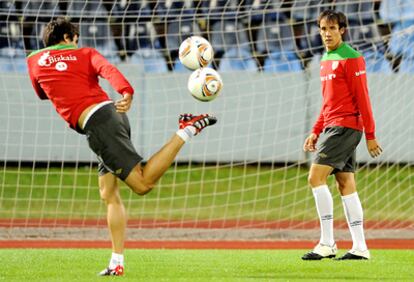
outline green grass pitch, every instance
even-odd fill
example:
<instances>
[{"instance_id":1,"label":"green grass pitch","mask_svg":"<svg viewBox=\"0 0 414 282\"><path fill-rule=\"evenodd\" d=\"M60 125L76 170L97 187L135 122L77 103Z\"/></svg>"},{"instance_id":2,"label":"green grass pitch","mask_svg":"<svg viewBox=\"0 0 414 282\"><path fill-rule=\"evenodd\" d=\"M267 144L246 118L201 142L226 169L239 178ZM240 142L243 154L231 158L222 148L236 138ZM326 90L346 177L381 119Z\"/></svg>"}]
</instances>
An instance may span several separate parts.
<instances>
[{"instance_id":1,"label":"green grass pitch","mask_svg":"<svg viewBox=\"0 0 414 282\"><path fill-rule=\"evenodd\" d=\"M199 220L223 218L232 218L252 220L316 220L314 200L307 182L308 169L304 167L284 167L248 166L222 167L208 166L204 168L200 166L187 166L183 165L171 168L161 179L155 190L141 198L133 193L123 184L121 188L122 198L130 203L127 207L130 218L137 215L153 219L186 220ZM2 167L0 171L0 218L95 218L104 217L106 209L99 196L96 168L83 167L77 168L58 168L40 169ZM392 166L360 169L356 175L359 194L363 202L365 220L412 220L412 201L414 194L412 187L414 180L414 166ZM339 195L331 176L330 185L333 192L335 204L334 214L342 216L343 210Z\"/></svg>"},{"instance_id":2,"label":"green grass pitch","mask_svg":"<svg viewBox=\"0 0 414 282\"><path fill-rule=\"evenodd\" d=\"M126 269L124 277L97 277L97 273L107 265L110 254L108 250L81 249L1 249L0 254L3 269L0 273L0 281L107 281L111 280L128 281L277 281L318 281L322 280L331 281L412 281L414 270L414 251L402 250L371 250L372 259L368 261L336 261L332 260L314 261L303 261L299 258L306 250L137 250L126 250Z\"/></svg>"}]
</instances>

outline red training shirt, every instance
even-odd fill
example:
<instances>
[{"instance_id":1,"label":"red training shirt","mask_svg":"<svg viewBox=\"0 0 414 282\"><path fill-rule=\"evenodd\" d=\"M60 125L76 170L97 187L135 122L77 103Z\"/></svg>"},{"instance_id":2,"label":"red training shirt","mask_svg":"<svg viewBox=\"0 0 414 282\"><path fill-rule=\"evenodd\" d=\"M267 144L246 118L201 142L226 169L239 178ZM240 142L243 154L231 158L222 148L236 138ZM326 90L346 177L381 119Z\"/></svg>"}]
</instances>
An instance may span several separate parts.
<instances>
[{"instance_id":1,"label":"red training shirt","mask_svg":"<svg viewBox=\"0 0 414 282\"><path fill-rule=\"evenodd\" d=\"M98 76L105 78L118 93L122 94L127 93L132 95L134 91L132 87L129 83L116 67L109 63L99 52L92 48L77 48L72 45L58 44L34 52L29 55L27 60L30 78L33 86L40 99L47 99L51 100L60 116L69 123L71 128L78 130L77 123L82 112L90 105L110 100L108 96L99 85L99 81Z\"/></svg>"},{"instance_id":2,"label":"red training shirt","mask_svg":"<svg viewBox=\"0 0 414 282\"><path fill-rule=\"evenodd\" d=\"M322 88L323 102L320 114L313 128L312 132L318 136L322 132L324 128L334 126L341 126L354 129L365 132L366 139L369 140L375 139L375 124L368 92L365 62L362 55L347 44L343 42L336 50L328 51L322 58L320 66L320 76L322 84Z\"/></svg>"}]
</instances>

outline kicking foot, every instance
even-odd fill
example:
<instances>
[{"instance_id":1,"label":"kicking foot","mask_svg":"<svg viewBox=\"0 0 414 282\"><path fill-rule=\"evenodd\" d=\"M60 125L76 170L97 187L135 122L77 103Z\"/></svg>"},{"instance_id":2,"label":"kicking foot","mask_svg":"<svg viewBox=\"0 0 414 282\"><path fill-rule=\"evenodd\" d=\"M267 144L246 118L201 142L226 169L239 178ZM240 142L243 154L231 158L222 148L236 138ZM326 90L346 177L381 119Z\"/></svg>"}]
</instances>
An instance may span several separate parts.
<instances>
[{"instance_id":1,"label":"kicking foot","mask_svg":"<svg viewBox=\"0 0 414 282\"><path fill-rule=\"evenodd\" d=\"M333 258L335 257L337 252L337 247L335 243L333 246L321 245L323 244L319 244L310 252L309 252L302 256L303 261L304 260L320 260L326 258Z\"/></svg>"},{"instance_id":2,"label":"kicking foot","mask_svg":"<svg viewBox=\"0 0 414 282\"><path fill-rule=\"evenodd\" d=\"M196 135L202 131L205 127L210 126L216 123L217 122L217 118L213 116L207 115L209 114L204 114L196 116L194 116L191 114L181 114L179 118L179 129L183 129L189 126L193 126L195 129L195 135Z\"/></svg>"},{"instance_id":3,"label":"kicking foot","mask_svg":"<svg viewBox=\"0 0 414 282\"><path fill-rule=\"evenodd\" d=\"M97 275L101 276L122 276L124 273L124 267L122 265L118 265L113 269L112 269L108 267L102 271Z\"/></svg>"},{"instance_id":4,"label":"kicking foot","mask_svg":"<svg viewBox=\"0 0 414 282\"><path fill-rule=\"evenodd\" d=\"M184 114L180 114L179 117L179 129L183 129L185 126L186 122L190 121L194 116L193 115L193 114L186 113Z\"/></svg>"},{"instance_id":5,"label":"kicking foot","mask_svg":"<svg viewBox=\"0 0 414 282\"><path fill-rule=\"evenodd\" d=\"M340 257L335 260L366 260L370 259L370 254L369 250L361 251L355 250L351 250L341 257Z\"/></svg>"}]
</instances>

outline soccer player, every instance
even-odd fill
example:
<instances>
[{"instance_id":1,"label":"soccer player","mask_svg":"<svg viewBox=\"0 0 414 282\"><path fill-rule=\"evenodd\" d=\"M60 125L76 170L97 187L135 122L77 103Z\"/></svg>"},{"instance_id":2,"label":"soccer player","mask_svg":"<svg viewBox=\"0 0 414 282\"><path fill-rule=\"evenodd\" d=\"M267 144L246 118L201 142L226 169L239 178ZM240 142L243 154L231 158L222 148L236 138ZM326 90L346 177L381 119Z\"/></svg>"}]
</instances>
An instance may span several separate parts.
<instances>
[{"instance_id":1,"label":"soccer player","mask_svg":"<svg viewBox=\"0 0 414 282\"><path fill-rule=\"evenodd\" d=\"M206 127L215 123L217 118L207 115L194 116L190 114L181 115L179 121L179 129L165 145L147 161L145 166L141 166L142 157L136 152L130 139L130 126L126 113L131 107L134 90L122 74L98 52L92 48L77 48L79 33L78 28L64 18L59 18L48 23L44 30L43 40L46 48L31 53L27 59L30 78L34 89L40 99L49 99L63 119L68 122L70 127L81 134L85 134L89 145L98 158L99 183L100 195L107 206L107 222L111 237L113 253L108 266L100 275L122 275L124 271L124 259L123 255L126 225L126 218L125 209L119 194L118 178L125 182L134 192L140 195L144 195L153 189L156 183L169 167L184 144ZM98 84L98 76L107 79L111 85L123 97L115 102L111 101L108 96Z\"/></svg>"},{"instance_id":2,"label":"soccer player","mask_svg":"<svg viewBox=\"0 0 414 282\"><path fill-rule=\"evenodd\" d=\"M360 141L364 131L368 151L372 157L377 157L382 153L382 149L375 137L375 125L368 93L365 63L363 56L347 44L343 42L342 37L346 30L346 17L343 13L327 9L320 14L317 21L321 38L326 48L326 52L321 59L320 70L320 77L322 84L322 90L323 102L319 117L314 125L312 132L306 139L303 146L304 151L317 152L310 169L308 181L312 189L320 222L321 232L320 241L314 249L302 257L303 260L319 260L325 258L332 258L336 256L337 250L333 234L333 199L327 184L327 179L330 174L335 174L337 187L342 197L342 201L353 243L352 249L338 259L345 260L370 259L370 254L365 241L363 226L363 210L357 193L354 174L356 166L356 148Z\"/></svg>"}]
</instances>

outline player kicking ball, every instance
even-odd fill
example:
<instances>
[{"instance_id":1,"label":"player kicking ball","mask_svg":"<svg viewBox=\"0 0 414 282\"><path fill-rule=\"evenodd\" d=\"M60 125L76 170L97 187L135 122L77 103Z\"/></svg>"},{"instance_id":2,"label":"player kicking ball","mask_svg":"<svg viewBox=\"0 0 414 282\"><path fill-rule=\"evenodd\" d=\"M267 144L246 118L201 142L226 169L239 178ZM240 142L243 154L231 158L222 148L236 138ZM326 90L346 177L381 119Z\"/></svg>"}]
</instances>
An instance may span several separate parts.
<instances>
[{"instance_id":1,"label":"player kicking ball","mask_svg":"<svg viewBox=\"0 0 414 282\"><path fill-rule=\"evenodd\" d=\"M337 250L333 234L333 199L327 184L327 177L334 173L338 189L342 197L342 201L353 243L352 249L342 256L339 260L362 260L371 258L365 240L363 226L363 209L357 193L354 174L356 167L356 150L364 131L368 151L372 157L377 157L383 152L375 137L375 125L368 93L365 62L361 54L342 41L342 37L345 32L347 19L343 13L330 10L321 13L317 21L321 37L327 51L323 56L321 61L320 72L322 87L323 102L320 114L313 128L312 132L306 139L303 146L304 151L317 152L309 173L309 182L314 196L321 227L321 235L319 243L313 250L302 257L303 260L320 260L324 258L332 258L336 256Z\"/></svg>"},{"instance_id":2,"label":"player kicking ball","mask_svg":"<svg viewBox=\"0 0 414 282\"><path fill-rule=\"evenodd\" d=\"M217 120L214 116L185 114L179 116L179 129L165 145L147 161L145 166L140 165L142 158L136 151L130 139L130 126L126 113L131 107L134 90L124 76L98 52L92 48L77 48L79 33L78 28L64 18L59 18L48 23L44 30L43 41L46 48L31 53L27 59L30 78L34 89L40 99L49 99L63 119L68 122L70 127L79 133L86 135L89 146L99 159L99 183L100 195L107 207L107 222L111 237L112 245L112 255L108 267L99 275L122 275L124 271L124 246L126 226L126 212L119 193L118 178L125 182L136 194L143 195L151 191L157 182L170 166L183 145L194 136L200 133L205 127L215 124ZM113 88L123 97L114 103L98 84L98 76L107 79Z\"/></svg>"}]
</instances>

